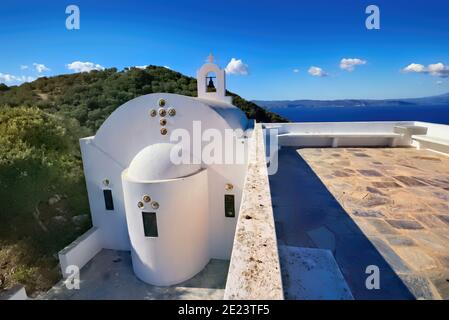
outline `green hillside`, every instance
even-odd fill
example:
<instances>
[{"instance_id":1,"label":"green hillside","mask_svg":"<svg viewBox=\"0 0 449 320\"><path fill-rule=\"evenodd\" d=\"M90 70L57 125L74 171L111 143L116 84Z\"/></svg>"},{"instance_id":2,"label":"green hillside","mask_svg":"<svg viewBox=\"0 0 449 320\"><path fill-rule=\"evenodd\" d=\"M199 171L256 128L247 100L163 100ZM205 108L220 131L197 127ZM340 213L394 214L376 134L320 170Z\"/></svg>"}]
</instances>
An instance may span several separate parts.
<instances>
[{"instance_id":1,"label":"green hillside","mask_svg":"<svg viewBox=\"0 0 449 320\"><path fill-rule=\"evenodd\" d=\"M93 72L62 75L48 78L44 77L30 83L26 83L16 87L0 87L0 105L17 106L35 106L47 112L78 120L81 126L86 127L95 132L107 117L119 106L129 100L141 95L159 92L165 92L191 96L197 96L196 79L182 75L182 74L163 67L149 66L145 69L131 68L119 72L114 68ZM250 119L254 119L260 122L280 122L286 120L281 117L262 108L251 102L245 100L236 94L228 92L233 98L233 104L242 109Z\"/></svg>"},{"instance_id":2,"label":"green hillside","mask_svg":"<svg viewBox=\"0 0 449 320\"><path fill-rule=\"evenodd\" d=\"M28 293L34 294L48 289L61 277L58 264L57 253L91 226L90 216L78 142L79 138L94 134L101 124L118 106L140 95L156 92L165 92L196 96L196 80L162 67L150 66L144 70L133 68L119 72L115 69L41 78L33 82L11 87L0 83L0 291L9 288L18 283L25 285ZM264 123L285 120L234 94L228 93L234 97L233 103L245 111L248 117Z\"/></svg>"}]
</instances>

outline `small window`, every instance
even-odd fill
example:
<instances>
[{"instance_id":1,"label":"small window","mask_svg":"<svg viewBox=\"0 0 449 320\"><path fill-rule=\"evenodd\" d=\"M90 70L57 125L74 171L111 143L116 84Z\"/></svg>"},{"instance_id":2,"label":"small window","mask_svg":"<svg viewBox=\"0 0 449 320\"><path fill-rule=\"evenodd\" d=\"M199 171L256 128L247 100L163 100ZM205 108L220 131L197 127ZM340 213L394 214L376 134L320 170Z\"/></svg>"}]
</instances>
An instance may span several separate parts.
<instances>
[{"instance_id":1,"label":"small window","mask_svg":"<svg viewBox=\"0 0 449 320\"><path fill-rule=\"evenodd\" d=\"M143 222L144 231L145 237L158 237L156 214L155 212L142 212Z\"/></svg>"},{"instance_id":2,"label":"small window","mask_svg":"<svg viewBox=\"0 0 449 320\"><path fill-rule=\"evenodd\" d=\"M114 210L114 207L112 195L112 190L106 189L104 189L103 192L104 196L105 206L106 210Z\"/></svg>"},{"instance_id":3,"label":"small window","mask_svg":"<svg viewBox=\"0 0 449 320\"><path fill-rule=\"evenodd\" d=\"M231 218L235 217L235 200L234 195L227 194L225 197L224 201L225 203L225 217L231 217Z\"/></svg>"}]
</instances>

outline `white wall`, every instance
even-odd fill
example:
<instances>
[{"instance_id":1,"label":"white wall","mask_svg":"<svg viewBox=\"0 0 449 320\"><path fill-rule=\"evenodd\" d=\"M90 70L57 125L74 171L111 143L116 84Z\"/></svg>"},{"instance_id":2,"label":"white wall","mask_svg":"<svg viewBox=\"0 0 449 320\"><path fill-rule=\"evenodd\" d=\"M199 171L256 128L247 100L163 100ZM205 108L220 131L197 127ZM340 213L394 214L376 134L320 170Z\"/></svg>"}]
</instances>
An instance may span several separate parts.
<instances>
[{"instance_id":1,"label":"white wall","mask_svg":"<svg viewBox=\"0 0 449 320\"><path fill-rule=\"evenodd\" d=\"M150 182L131 180L126 171L123 174L123 184L128 227L131 241L133 267L136 274L140 279L150 284L163 286L175 284L186 280L192 277L203 269L210 259L208 243L208 203L207 170L203 170L198 173L183 178ZM156 213L158 237L145 237L143 225L142 211ZM140 209L137 205L144 195L148 195L160 204L158 209L153 209L149 203L145 203L145 208Z\"/></svg>"},{"instance_id":2,"label":"white wall","mask_svg":"<svg viewBox=\"0 0 449 320\"><path fill-rule=\"evenodd\" d=\"M17 285L12 288L1 292L0 293L0 300L28 300L29 298L26 292L25 287L18 285Z\"/></svg>"},{"instance_id":3,"label":"white wall","mask_svg":"<svg viewBox=\"0 0 449 320\"><path fill-rule=\"evenodd\" d=\"M376 134L394 134L394 126L414 125L414 122L406 121L397 122L395 121L386 121L384 122L330 122L300 123L264 124L264 128L276 128L279 132L279 144L287 146L316 147L320 146L325 147L331 147L335 142L332 137L321 137L317 135L330 134L343 134L354 135L357 137L346 137L338 138L338 147L355 146L388 146L392 144L392 138L376 137ZM409 140L404 137L395 138L394 146L400 146L409 145ZM287 133L310 135L306 137L296 137L282 136L282 134L289 134Z\"/></svg>"},{"instance_id":4,"label":"white wall","mask_svg":"<svg viewBox=\"0 0 449 320\"><path fill-rule=\"evenodd\" d=\"M411 144L415 147L421 149L425 149L434 151L446 154L449 154L449 125L436 124L424 122L416 122L415 125L422 126L427 128L427 132L425 137L431 138L436 138L437 140L430 141L420 140L418 138L414 139L411 139Z\"/></svg>"},{"instance_id":5,"label":"white wall","mask_svg":"<svg viewBox=\"0 0 449 320\"><path fill-rule=\"evenodd\" d=\"M436 138L449 140L449 125L436 124L424 122L415 122L415 125L420 126L426 127L428 128L427 132L427 136Z\"/></svg>"},{"instance_id":6,"label":"white wall","mask_svg":"<svg viewBox=\"0 0 449 320\"><path fill-rule=\"evenodd\" d=\"M126 216L123 201L123 192L122 188L121 175L123 168L110 157L99 149L94 143L94 138L85 138L80 140L81 151L83 159L83 165L93 225L102 231L102 243L105 249L126 250L130 250L129 237L126 222ZM112 194L114 207L114 211L106 210L104 200L103 189L108 189L112 190ZM109 184L106 188L103 183L105 179L109 179Z\"/></svg>"},{"instance_id":7,"label":"white wall","mask_svg":"<svg viewBox=\"0 0 449 320\"><path fill-rule=\"evenodd\" d=\"M388 132L393 133L394 126L401 125L414 125L414 122L410 121L384 121L378 122L372 121L374 122L320 122L288 123L264 124L264 128L279 127L280 134L289 132L296 133L369 133L377 133L381 132L384 133Z\"/></svg>"},{"instance_id":8,"label":"white wall","mask_svg":"<svg viewBox=\"0 0 449 320\"><path fill-rule=\"evenodd\" d=\"M63 277L65 278L69 275L65 273L67 266L74 265L80 269L88 262L101 250L103 246L102 241L101 232L98 228L93 227L73 242L67 247L62 250L58 253L61 270Z\"/></svg>"},{"instance_id":9,"label":"white wall","mask_svg":"<svg viewBox=\"0 0 449 320\"><path fill-rule=\"evenodd\" d=\"M236 224L238 218L244 181L247 168L247 163L239 165L215 165L208 168L209 213L209 227L208 225L209 234L210 252L211 258L228 260L231 256ZM235 199L235 205L236 217L225 217L224 199L226 194L234 195ZM230 191L225 190L225 184L230 183L235 187Z\"/></svg>"}]
</instances>

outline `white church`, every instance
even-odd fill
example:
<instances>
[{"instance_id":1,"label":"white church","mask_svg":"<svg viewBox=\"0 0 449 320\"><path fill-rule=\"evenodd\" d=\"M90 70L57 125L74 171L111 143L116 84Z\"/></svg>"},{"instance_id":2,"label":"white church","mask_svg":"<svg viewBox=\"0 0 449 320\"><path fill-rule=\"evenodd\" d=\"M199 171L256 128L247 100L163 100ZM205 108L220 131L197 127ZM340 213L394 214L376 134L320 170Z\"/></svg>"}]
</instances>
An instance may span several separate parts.
<instances>
[{"instance_id":1,"label":"white church","mask_svg":"<svg viewBox=\"0 0 449 320\"><path fill-rule=\"evenodd\" d=\"M225 71L216 66L211 55L207 62L197 72L198 98L166 93L150 94L138 97L122 105L110 115L95 135L80 140L84 170L93 224L94 228L85 235L85 244L78 242L60 254L62 269L71 264L83 265L100 249L130 250L134 272L137 277L148 284L163 286L177 284L194 276L204 268L211 259L230 259L246 169L246 155L243 162L227 164L219 163L208 164L203 161L193 161L189 163L174 164L170 157L175 144L169 139L175 130L183 129L190 133L192 146L199 141L193 134L194 123L200 123L202 131L212 128L224 132L227 128L243 134L235 137L235 143L247 148L246 131L249 123L244 113L231 104L232 98L226 95Z\"/></svg>"},{"instance_id":2,"label":"white church","mask_svg":"<svg viewBox=\"0 0 449 320\"><path fill-rule=\"evenodd\" d=\"M397 277L404 269L391 269L388 288L399 288L397 292L384 291L374 292L365 288L365 266L357 265L378 256L372 264L386 263L369 238L377 241L358 215L353 219L345 209L335 211L338 194L328 194L346 188L355 194L368 182L381 189L386 183L402 192L408 192L409 200L425 190L434 203L445 207L448 201L432 188L448 182L441 180L449 152L449 126L415 121L324 122L282 123L251 123L240 109L232 105L231 97L226 96L225 71L217 67L212 56L197 72L198 98L166 93L144 95L125 103L112 113L94 136L81 139L80 143L93 225L91 229L58 254L63 276L70 280L81 268L79 296L58 286L48 296L75 298L133 298L206 298L247 300L270 299L297 299L410 298L414 297ZM102 253L111 252L119 256L124 252L126 270L114 268L117 259L103 259ZM360 252L344 247L352 242L356 231L358 235L356 246L364 249ZM363 201L351 202L352 207L371 214ZM217 260L222 260L224 268L207 273ZM355 254L343 259L334 255L332 245L336 251ZM431 176L419 181L414 177L419 167L420 177L425 171ZM317 219L305 229L301 229L311 216ZM215 279L225 282L224 288L217 289ZM363 271L361 277L353 277L355 268ZM112 274L115 281L105 281L103 276ZM324 187L309 183L319 178ZM429 181L435 185L424 187L420 181ZM356 177L358 183L340 182ZM399 194L394 191L382 193L392 197ZM303 237L312 242L297 244ZM346 177L341 175L342 171L355 173ZM403 184L386 181L387 176ZM131 252L132 270L127 252ZM202 280L215 285L206 287ZM278 168L283 170L268 178ZM229 162L229 145L233 156ZM373 168L382 172L373 175ZM336 241L347 236L350 240ZM421 285L417 283L420 299ZM195 285L188 287L187 280Z\"/></svg>"}]
</instances>

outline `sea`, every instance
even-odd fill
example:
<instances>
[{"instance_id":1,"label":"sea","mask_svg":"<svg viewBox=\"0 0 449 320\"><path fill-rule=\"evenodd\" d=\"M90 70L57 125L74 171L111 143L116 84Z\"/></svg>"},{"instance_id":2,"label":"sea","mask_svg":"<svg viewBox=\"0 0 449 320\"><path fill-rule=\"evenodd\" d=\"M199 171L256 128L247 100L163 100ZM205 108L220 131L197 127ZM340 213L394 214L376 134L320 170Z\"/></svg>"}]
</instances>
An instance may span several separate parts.
<instances>
[{"instance_id":1,"label":"sea","mask_svg":"<svg viewBox=\"0 0 449 320\"><path fill-rule=\"evenodd\" d=\"M269 108L268 110L278 114L293 122L340 122L363 121L420 121L443 124L449 124L449 105L435 105L429 106L421 105L407 106L382 106L350 107L346 106L342 107L316 107L294 106L279 108Z\"/></svg>"}]
</instances>

